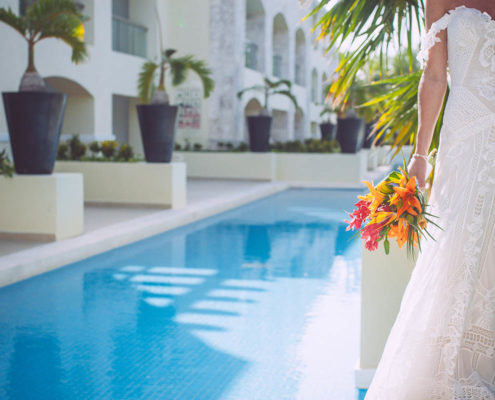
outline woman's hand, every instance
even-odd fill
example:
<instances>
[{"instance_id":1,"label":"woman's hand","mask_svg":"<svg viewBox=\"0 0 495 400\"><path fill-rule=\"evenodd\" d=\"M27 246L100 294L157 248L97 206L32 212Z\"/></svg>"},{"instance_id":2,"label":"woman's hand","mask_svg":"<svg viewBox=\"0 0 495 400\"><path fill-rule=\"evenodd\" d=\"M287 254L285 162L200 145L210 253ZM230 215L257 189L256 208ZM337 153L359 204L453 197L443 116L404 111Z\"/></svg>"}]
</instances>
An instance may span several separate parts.
<instances>
[{"instance_id":1,"label":"woman's hand","mask_svg":"<svg viewBox=\"0 0 495 400\"><path fill-rule=\"evenodd\" d=\"M426 159L419 157L412 157L412 158L407 167L407 171L410 177L415 175L416 181L420 189L424 191L426 184L426 175L428 163Z\"/></svg>"}]
</instances>

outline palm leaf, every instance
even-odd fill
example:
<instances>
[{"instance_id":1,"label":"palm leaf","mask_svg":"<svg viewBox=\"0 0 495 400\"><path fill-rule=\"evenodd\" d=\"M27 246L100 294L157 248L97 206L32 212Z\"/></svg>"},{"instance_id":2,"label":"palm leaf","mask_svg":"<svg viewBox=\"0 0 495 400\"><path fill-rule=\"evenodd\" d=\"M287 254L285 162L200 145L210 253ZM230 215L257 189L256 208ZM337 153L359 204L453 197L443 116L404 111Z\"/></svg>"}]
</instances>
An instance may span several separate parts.
<instances>
[{"instance_id":1,"label":"palm leaf","mask_svg":"<svg viewBox=\"0 0 495 400\"><path fill-rule=\"evenodd\" d=\"M159 66L159 65L151 61L147 61L147 62L143 64L138 80L138 93L140 100L144 103L149 103L152 93L152 89L154 77L155 73Z\"/></svg>"},{"instance_id":2,"label":"palm leaf","mask_svg":"<svg viewBox=\"0 0 495 400\"><path fill-rule=\"evenodd\" d=\"M19 32L22 36L26 38L26 32L27 30L25 18L21 16L17 16L9 7L8 9L0 8L0 21L8 25L12 28Z\"/></svg>"},{"instance_id":3,"label":"palm leaf","mask_svg":"<svg viewBox=\"0 0 495 400\"><path fill-rule=\"evenodd\" d=\"M292 102L296 108L296 109L299 108L297 100L295 96L288 90L277 90L270 93L273 95L282 95L288 97Z\"/></svg>"},{"instance_id":4,"label":"palm leaf","mask_svg":"<svg viewBox=\"0 0 495 400\"><path fill-rule=\"evenodd\" d=\"M183 57L169 58L168 61L170 67L170 71L172 75L172 83L175 87L185 82L187 78L187 73L189 60L191 56L185 56Z\"/></svg>"},{"instance_id":5,"label":"palm leaf","mask_svg":"<svg viewBox=\"0 0 495 400\"><path fill-rule=\"evenodd\" d=\"M266 87L261 85L253 85L255 86L248 87L243 89L237 93L237 97L240 98L244 95L244 93L252 91L262 92L264 93L266 89Z\"/></svg>"},{"instance_id":6,"label":"palm leaf","mask_svg":"<svg viewBox=\"0 0 495 400\"><path fill-rule=\"evenodd\" d=\"M191 58L188 63L188 68L196 73L199 78L201 79L203 87L204 93L204 98L208 98L214 89L215 85L214 81L211 77L212 73L210 69L204 61Z\"/></svg>"}]
</instances>

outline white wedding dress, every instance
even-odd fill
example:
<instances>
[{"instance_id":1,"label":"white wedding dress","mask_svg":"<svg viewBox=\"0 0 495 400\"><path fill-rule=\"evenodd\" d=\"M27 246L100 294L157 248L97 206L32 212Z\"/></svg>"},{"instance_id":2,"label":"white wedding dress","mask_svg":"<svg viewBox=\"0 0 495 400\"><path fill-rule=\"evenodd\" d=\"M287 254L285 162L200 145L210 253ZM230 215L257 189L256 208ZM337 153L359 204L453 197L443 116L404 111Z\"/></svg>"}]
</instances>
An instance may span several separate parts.
<instances>
[{"instance_id":1,"label":"white wedding dress","mask_svg":"<svg viewBox=\"0 0 495 400\"><path fill-rule=\"evenodd\" d=\"M471 7L460 6L449 11L431 25L430 29L422 38L419 59L423 66L428 57L428 50L441 40L437 35L443 29L447 29L448 69L450 89L441 130L436 169L430 200L430 212L438 216L437 222L443 231L430 225L429 230L437 240L425 240L403 296L399 312L388 338L379 365L364 400L495 400L495 61L495 20L487 13Z\"/></svg>"}]
</instances>

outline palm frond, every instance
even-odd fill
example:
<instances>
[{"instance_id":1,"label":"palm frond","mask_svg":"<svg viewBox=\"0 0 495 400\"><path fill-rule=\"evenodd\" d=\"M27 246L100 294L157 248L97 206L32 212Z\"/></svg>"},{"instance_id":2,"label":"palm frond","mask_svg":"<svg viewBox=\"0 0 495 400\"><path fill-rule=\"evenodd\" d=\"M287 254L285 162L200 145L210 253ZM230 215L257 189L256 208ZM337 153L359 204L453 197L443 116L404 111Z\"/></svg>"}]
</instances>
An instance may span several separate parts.
<instances>
[{"instance_id":1,"label":"palm frond","mask_svg":"<svg viewBox=\"0 0 495 400\"><path fill-rule=\"evenodd\" d=\"M272 80L266 77L264 79L265 84L271 89L274 89L284 85L286 86L288 90L290 90L292 86L292 82L291 81L286 79Z\"/></svg>"},{"instance_id":2,"label":"palm frond","mask_svg":"<svg viewBox=\"0 0 495 400\"><path fill-rule=\"evenodd\" d=\"M197 76L201 79L203 87L204 93L204 98L208 98L213 90L214 90L215 84L214 80L211 77L212 73L210 69L204 61L191 58L188 63L188 68L197 74Z\"/></svg>"},{"instance_id":3,"label":"palm frond","mask_svg":"<svg viewBox=\"0 0 495 400\"><path fill-rule=\"evenodd\" d=\"M282 95L288 97L292 102L296 108L297 110L299 107L299 106L296 98L292 92L288 90L276 90L271 92L272 95Z\"/></svg>"},{"instance_id":4,"label":"palm frond","mask_svg":"<svg viewBox=\"0 0 495 400\"><path fill-rule=\"evenodd\" d=\"M174 55L177 51L176 49L167 49L163 51L163 57L167 60Z\"/></svg>"},{"instance_id":5,"label":"palm frond","mask_svg":"<svg viewBox=\"0 0 495 400\"><path fill-rule=\"evenodd\" d=\"M151 61L147 61L147 62L143 64L138 80L138 95L141 102L145 103L149 103L152 93L152 89L155 73L159 66L159 65Z\"/></svg>"},{"instance_id":6,"label":"palm frond","mask_svg":"<svg viewBox=\"0 0 495 400\"><path fill-rule=\"evenodd\" d=\"M83 61L87 55L86 45L84 41L84 28L83 23L88 19L78 9L73 0L39 0L27 8L25 17L27 34L34 44L46 38L56 38L62 40L72 48L72 61L76 63Z\"/></svg>"},{"instance_id":7,"label":"palm frond","mask_svg":"<svg viewBox=\"0 0 495 400\"><path fill-rule=\"evenodd\" d=\"M177 86L185 82L187 78L188 66L189 60L191 56L185 56L183 57L178 57L168 58L168 63L170 67L170 72L172 76L172 82L173 86Z\"/></svg>"},{"instance_id":8,"label":"palm frond","mask_svg":"<svg viewBox=\"0 0 495 400\"><path fill-rule=\"evenodd\" d=\"M197 59L192 55L187 55L180 57L171 57L176 51L172 49L169 49L164 52L165 60L169 65L172 76L172 85L177 86L185 82L187 78L189 70L195 72L200 79L202 83L205 98L208 98L215 85L213 80L211 77L212 73L205 61Z\"/></svg>"},{"instance_id":9,"label":"palm frond","mask_svg":"<svg viewBox=\"0 0 495 400\"><path fill-rule=\"evenodd\" d=\"M255 86L248 87L243 89L237 93L237 97L240 98L244 95L244 93L252 91L261 92L265 93L266 87L261 85L253 85Z\"/></svg>"},{"instance_id":10,"label":"palm frond","mask_svg":"<svg viewBox=\"0 0 495 400\"><path fill-rule=\"evenodd\" d=\"M0 21L6 24L18 32L26 39L26 34L27 30L25 18L21 16L17 16L9 7L8 9L0 8Z\"/></svg>"},{"instance_id":11,"label":"palm frond","mask_svg":"<svg viewBox=\"0 0 495 400\"><path fill-rule=\"evenodd\" d=\"M352 46L359 40L357 48L344 53L335 72L339 76L330 87L330 95L336 99L335 104L342 104L348 101L350 88L358 72L372 55L380 54L381 74L385 73L385 62L388 58L387 50L391 41L399 36L405 24L408 33L407 50L410 66L413 62L412 51L412 44L408 34L412 29L413 19L417 20L418 30L422 30L419 13L424 10L423 0L392 1L374 0L361 1L355 0L340 0L331 6L332 0L322 0L306 17L323 13L313 29L320 30L319 39L329 36L329 43L326 51L333 49L339 50L345 41L349 41Z\"/></svg>"}]
</instances>

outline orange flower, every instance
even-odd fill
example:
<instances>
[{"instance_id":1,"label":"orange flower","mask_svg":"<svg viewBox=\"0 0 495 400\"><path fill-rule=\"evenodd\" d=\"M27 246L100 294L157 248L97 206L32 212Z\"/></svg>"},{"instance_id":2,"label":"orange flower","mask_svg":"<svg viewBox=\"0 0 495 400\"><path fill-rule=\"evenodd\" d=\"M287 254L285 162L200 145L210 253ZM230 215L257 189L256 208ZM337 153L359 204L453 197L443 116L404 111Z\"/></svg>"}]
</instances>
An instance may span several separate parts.
<instances>
[{"instance_id":1,"label":"orange flower","mask_svg":"<svg viewBox=\"0 0 495 400\"><path fill-rule=\"evenodd\" d=\"M388 233L389 238L390 237L396 237L397 242L399 246L399 248L402 248L403 244L407 241L409 226L409 224L402 218L400 218L396 224L391 225L391 227Z\"/></svg>"},{"instance_id":2,"label":"orange flower","mask_svg":"<svg viewBox=\"0 0 495 400\"><path fill-rule=\"evenodd\" d=\"M416 177L414 176L406 183L405 179L401 179L398 187L392 187L395 193L390 200L390 204L394 205L398 205L399 201L403 202L402 203L401 207L398 209L396 219L397 219L405 212L406 212L412 215L417 215L422 212L422 208L420 203L415 194L416 192Z\"/></svg>"}]
</instances>

